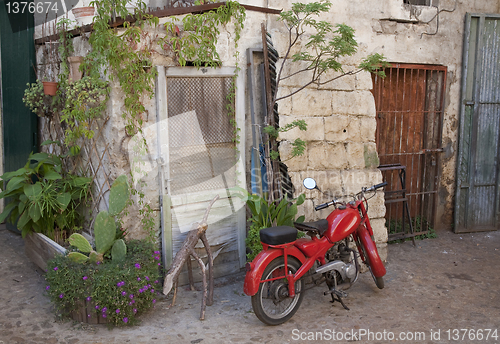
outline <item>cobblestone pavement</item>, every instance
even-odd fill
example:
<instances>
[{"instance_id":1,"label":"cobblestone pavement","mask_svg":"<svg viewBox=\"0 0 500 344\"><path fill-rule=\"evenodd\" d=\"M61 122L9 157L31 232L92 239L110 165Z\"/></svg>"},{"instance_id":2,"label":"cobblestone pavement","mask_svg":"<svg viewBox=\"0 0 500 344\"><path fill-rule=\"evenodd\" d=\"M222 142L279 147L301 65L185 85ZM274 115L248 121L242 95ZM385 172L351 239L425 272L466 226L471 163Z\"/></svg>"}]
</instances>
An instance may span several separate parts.
<instances>
[{"instance_id":1,"label":"cobblestone pavement","mask_svg":"<svg viewBox=\"0 0 500 344\"><path fill-rule=\"evenodd\" d=\"M349 290L349 297L345 300L350 311L345 310L337 303L332 305L323 293L326 289L324 285L308 290L297 314L288 323L273 327L263 325L252 312L250 298L242 294L243 274L236 275L215 289L215 301L213 306L207 308L205 321L198 320L202 292L193 292L180 288L175 307L169 308L170 300L164 298L153 310L142 316L140 325L109 330L105 325L89 325L57 320L44 293L44 275L25 257L23 239L0 226L0 343L68 343L268 343L311 342L322 337L325 343L355 341L372 343L403 342L428 343L499 343L492 332L486 337L488 329L495 330L500 337L500 232L495 232L458 235L450 232L439 232L439 238L417 241L415 248L410 242L390 245L384 289L379 291L368 274L363 274L357 284Z\"/></svg>"}]
</instances>

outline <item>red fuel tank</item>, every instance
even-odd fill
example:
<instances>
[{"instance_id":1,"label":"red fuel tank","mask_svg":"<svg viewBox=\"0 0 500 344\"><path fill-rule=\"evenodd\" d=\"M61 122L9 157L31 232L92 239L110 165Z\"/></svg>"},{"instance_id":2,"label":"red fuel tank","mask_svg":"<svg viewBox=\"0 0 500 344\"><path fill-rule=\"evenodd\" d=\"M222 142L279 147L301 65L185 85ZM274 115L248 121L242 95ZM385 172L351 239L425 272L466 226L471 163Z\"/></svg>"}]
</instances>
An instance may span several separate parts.
<instances>
[{"instance_id":1,"label":"red fuel tank","mask_svg":"<svg viewBox=\"0 0 500 344\"><path fill-rule=\"evenodd\" d=\"M334 243L341 240L345 238L356 230L359 225L361 221L360 215L357 209L349 207L345 209L337 209L330 214L327 218L329 224L329 228L323 235L328 238L330 242Z\"/></svg>"}]
</instances>

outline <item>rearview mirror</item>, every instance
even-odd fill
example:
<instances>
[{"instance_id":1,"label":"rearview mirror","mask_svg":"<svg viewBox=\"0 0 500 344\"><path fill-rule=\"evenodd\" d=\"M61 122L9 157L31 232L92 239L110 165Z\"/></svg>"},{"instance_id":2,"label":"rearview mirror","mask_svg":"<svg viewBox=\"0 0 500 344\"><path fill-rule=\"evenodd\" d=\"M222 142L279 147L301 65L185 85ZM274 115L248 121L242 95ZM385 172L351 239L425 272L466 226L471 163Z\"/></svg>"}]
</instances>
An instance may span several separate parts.
<instances>
[{"instance_id":1,"label":"rearview mirror","mask_svg":"<svg viewBox=\"0 0 500 344\"><path fill-rule=\"evenodd\" d=\"M303 183L304 187L310 190L317 188L317 186L316 181L312 178L308 177L303 180Z\"/></svg>"}]
</instances>

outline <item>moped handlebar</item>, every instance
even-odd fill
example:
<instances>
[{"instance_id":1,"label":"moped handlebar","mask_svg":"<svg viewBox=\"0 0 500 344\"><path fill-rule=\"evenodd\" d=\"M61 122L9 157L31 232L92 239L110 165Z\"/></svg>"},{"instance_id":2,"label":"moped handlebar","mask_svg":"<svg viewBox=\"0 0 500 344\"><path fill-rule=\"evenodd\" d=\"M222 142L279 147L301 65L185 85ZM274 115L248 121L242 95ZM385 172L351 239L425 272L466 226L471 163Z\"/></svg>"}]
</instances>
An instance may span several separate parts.
<instances>
[{"instance_id":1,"label":"moped handlebar","mask_svg":"<svg viewBox=\"0 0 500 344\"><path fill-rule=\"evenodd\" d=\"M329 202L321 204L315 207L315 209L316 211L324 209L334 204L334 201L330 202Z\"/></svg>"},{"instance_id":2,"label":"moped handlebar","mask_svg":"<svg viewBox=\"0 0 500 344\"><path fill-rule=\"evenodd\" d=\"M367 192L373 191L379 188L383 187L387 185L387 182L382 182L384 183L379 183L381 184L374 185L366 189L366 193Z\"/></svg>"},{"instance_id":3,"label":"moped handlebar","mask_svg":"<svg viewBox=\"0 0 500 344\"><path fill-rule=\"evenodd\" d=\"M330 206L334 205L338 203L343 203L336 200L332 200L332 201L318 205L314 208L317 211L324 209ZM381 188L387 185L387 182L382 182L384 183L377 184L372 186L368 188L362 188L362 190L361 194L365 193L363 192L368 192L373 191L377 189Z\"/></svg>"}]
</instances>

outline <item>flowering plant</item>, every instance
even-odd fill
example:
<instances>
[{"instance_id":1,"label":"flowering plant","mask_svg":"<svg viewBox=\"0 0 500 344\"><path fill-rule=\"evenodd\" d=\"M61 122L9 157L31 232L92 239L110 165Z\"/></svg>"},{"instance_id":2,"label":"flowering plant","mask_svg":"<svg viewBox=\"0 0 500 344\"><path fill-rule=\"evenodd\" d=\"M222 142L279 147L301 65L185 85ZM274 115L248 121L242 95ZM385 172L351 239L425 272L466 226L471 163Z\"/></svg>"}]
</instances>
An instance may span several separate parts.
<instances>
[{"instance_id":1,"label":"flowering plant","mask_svg":"<svg viewBox=\"0 0 500 344\"><path fill-rule=\"evenodd\" d=\"M160 259L160 251L154 251L152 243L132 239L128 244L127 256L125 260L119 262L108 260L82 263L73 261L66 256L58 256L48 262L46 278L47 283L46 290L51 300L62 315L69 314L85 304L91 304L95 312L88 313L88 317L96 316L105 319L109 325L119 325L132 324L137 321L137 315L155 305L157 296L161 290L159 279Z\"/></svg>"}]
</instances>

